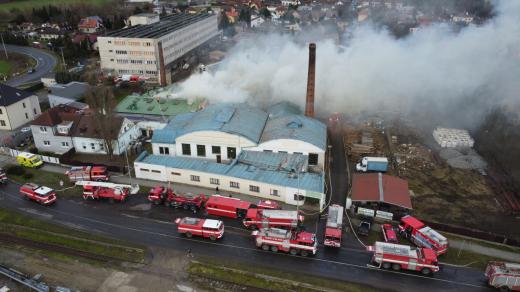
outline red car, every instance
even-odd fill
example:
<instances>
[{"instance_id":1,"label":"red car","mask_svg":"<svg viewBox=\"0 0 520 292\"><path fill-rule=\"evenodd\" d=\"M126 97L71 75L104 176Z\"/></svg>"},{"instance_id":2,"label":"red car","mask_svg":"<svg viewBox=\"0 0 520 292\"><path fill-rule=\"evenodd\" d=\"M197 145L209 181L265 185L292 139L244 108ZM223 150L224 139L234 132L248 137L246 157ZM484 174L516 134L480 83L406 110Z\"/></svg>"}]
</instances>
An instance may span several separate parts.
<instances>
[{"instance_id":1,"label":"red car","mask_svg":"<svg viewBox=\"0 0 520 292\"><path fill-rule=\"evenodd\" d=\"M381 226L385 242L392 243L398 243L397 235L396 231L392 225L390 224L384 224Z\"/></svg>"}]
</instances>

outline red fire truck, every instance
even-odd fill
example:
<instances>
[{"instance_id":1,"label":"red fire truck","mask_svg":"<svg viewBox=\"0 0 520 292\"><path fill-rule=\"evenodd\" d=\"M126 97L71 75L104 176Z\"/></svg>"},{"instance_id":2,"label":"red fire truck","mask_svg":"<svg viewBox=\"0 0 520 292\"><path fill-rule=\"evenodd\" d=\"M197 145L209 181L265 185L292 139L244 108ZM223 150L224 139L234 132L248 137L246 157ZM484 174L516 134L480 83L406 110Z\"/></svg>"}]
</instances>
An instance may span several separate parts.
<instances>
[{"instance_id":1,"label":"red fire truck","mask_svg":"<svg viewBox=\"0 0 520 292\"><path fill-rule=\"evenodd\" d=\"M191 238L193 235L208 238L213 241L222 238L224 234L224 223L219 220L186 217L184 218L177 218L175 222L178 224L178 232L185 235L186 237Z\"/></svg>"},{"instance_id":2,"label":"red fire truck","mask_svg":"<svg viewBox=\"0 0 520 292\"><path fill-rule=\"evenodd\" d=\"M1 167L0 170L0 184L4 184L7 183L7 176L5 172Z\"/></svg>"},{"instance_id":3,"label":"red fire truck","mask_svg":"<svg viewBox=\"0 0 520 292\"><path fill-rule=\"evenodd\" d=\"M91 200L107 198L112 203L115 201L124 201L131 194L136 194L139 189L139 185L134 185L118 184L106 182L88 181L79 181L75 184L83 186L83 200Z\"/></svg>"},{"instance_id":4,"label":"red fire truck","mask_svg":"<svg viewBox=\"0 0 520 292\"><path fill-rule=\"evenodd\" d=\"M413 249L409 246L383 242L376 242L374 246L368 246L366 250L373 252L373 256L371 260L372 264L377 265L381 268L388 269L392 268L392 269L397 271L402 269L415 271L419 271L425 275L429 275L435 272L439 271L437 256L433 249L425 248L415 248Z\"/></svg>"},{"instance_id":5,"label":"red fire truck","mask_svg":"<svg viewBox=\"0 0 520 292\"><path fill-rule=\"evenodd\" d=\"M163 204L171 207L182 208L186 210L190 210L195 213L202 208L207 200L207 197L201 194L196 195L189 193L183 195L177 194L170 188L167 188L163 186L156 186L151 189L148 196L148 200L156 205Z\"/></svg>"},{"instance_id":6,"label":"red fire truck","mask_svg":"<svg viewBox=\"0 0 520 292\"><path fill-rule=\"evenodd\" d=\"M272 227L287 228L295 228L299 226L304 221L304 216L299 215L297 211L281 210L272 210L249 208L246 217L243 221L244 226L253 230L264 228Z\"/></svg>"},{"instance_id":7,"label":"red fire truck","mask_svg":"<svg viewBox=\"0 0 520 292\"><path fill-rule=\"evenodd\" d=\"M272 252L276 252L280 251L288 253L292 255L300 255L304 256L315 255L317 251L317 243L315 234L307 232L301 231L289 230L277 228L267 228L258 230L252 232L252 234L255 238L256 247L261 248L265 251L271 250Z\"/></svg>"},{"instance_id":8,"label":"red fire truck","mask_svg":"<svg viewBox=\"0 0 520 292\"><path fill-rule=\"evenodd\" d=\"M280 204L278 202L270 200L260 200L257 205L258 209L265 209L276 210L280 210L281 208Z\"/></svg>"},{"instance_id":9,"label":"red fire truck","mask_svg":"<svg viewBox=\"0 0 520 292\"><path fill-rule=\"evenodd\" d=\"M485 275L488 280L488 284L493 287L498 288L502 291L520 291L520 264L509 263L493 261L488 263L485 271Z\"/></svg>"},{"instance_id":10,"label":"red fire truck","mask_svg":"<svg viewBox=\"0 0 520 292\"><path fill-rule=\"evenodd\" d=\"M50 188L32 183L27 183L22 185L19 190L20 194L24 199L28 200L32 200L37 202L43 205L49 205L55 202L57 198L54 190Z\"/></svg>"},{"instance_id":11,"label":"red fire truck","mask_svg":"<svg viewBox=\"0 0 520 292\"><path fill-rule=\"evenodd\" d=\"M109 179L107 168L103 166L81 166L79 167L73 167L68 171L66 173L71 181L108 181Z\"/></svg>"},{"instance_id":12,"label":"red fire truck","mask_svg":"<svg viewBox=\"0 0 520 292\"><path fill-rule=\"evenodd\" d=\"M324 245L331 247L339 247L341 246L343 219L343 214L344 210L341 205L334 204L329 207L327 217L327 221L326 225L325 234Z\"/></svg>"},{"instance_id":13,"label":"red fire truck","mask_svg":"<svg viewBox=\"0 0 520 292\"><path fill-rule=\"evenodd\" d=\"M206 203L206 210L209 215L213 215L234 218L242 218L246 216L248 209L253 205L249 202L243 201L236 198L226 197L218 195L214 195L210 197Z\"/></svg>"},{"instance_id":14,"label":"red fire truck","mask_svg":"<svg viewBox=\"0 0 520 292\"><path fill-rule=\"evenodd\" d=\"M427 226L425 224L414 217L408 215L401 218L401 222L402 224L398 226L400 233L403 237L407 238L416 245L420 247L430 248L434 250L438 255L446 253L448 248L448 242L447 238L443 236L439 233Z\"/></svg>"}]
</instances>

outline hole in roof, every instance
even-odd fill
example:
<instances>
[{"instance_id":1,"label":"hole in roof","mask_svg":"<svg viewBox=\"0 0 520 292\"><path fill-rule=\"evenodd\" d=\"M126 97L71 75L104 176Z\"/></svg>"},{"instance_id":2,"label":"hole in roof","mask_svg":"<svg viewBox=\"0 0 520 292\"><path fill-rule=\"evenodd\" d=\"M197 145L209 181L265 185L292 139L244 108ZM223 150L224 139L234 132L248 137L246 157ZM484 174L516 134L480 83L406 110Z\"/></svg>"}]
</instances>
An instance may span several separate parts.
<instances>
[{"instance_id":1,"label":"hole in roof","mask_svg":"<svg viewBox=\"0 0 520 292\"><path fill-rule=\"evenodd\" d=\"M292 128L293 129L298 128L302 128L303 124L302 123L299 119L295 119L295 120L290 121L287 125L288 128Z\"/></svg>"}]
</instances>

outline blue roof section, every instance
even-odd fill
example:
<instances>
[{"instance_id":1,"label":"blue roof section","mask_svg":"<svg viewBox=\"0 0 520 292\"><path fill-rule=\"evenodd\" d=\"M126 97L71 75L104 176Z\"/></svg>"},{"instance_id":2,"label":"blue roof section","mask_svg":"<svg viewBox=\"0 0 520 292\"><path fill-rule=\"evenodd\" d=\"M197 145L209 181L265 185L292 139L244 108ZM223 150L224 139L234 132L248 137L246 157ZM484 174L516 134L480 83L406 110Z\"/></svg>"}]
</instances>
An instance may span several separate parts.
<instances>
[{"instance_id":1,"label":"blue roof section","mask_svg":"<svg viewBox=\"0 0 520 292\"><path fill-rule=\"evenodd\" d=\"M242 151L238 158L238 162L243 164L250 165L264 169L276 171L285 171L289 172L292 171L296 172L300 169L306 168L308 165L308 155L298 154L276 153L270 152L248 151Z\"/></svg>"},{"instance_id":2,"label":"blue roof section","mask_svg":"<svg viewBox=\"0 0 520 292\"><path fill-rule=\"evenodd\" d=\"M268 108L267 113L268 111L269 117L270 118L276 118L290 114L294 114L301 115L302 113L300 109L297 105L294 104L289 102L284 101L276 104Z\"/></svg>"},{"instance_id":3,"label":"blue roof section","mask_svg":"<svg viewBox=\"0 0 520 292\"><path fill-rule=\"evenodd\" d=\"M174 144L175 144L175 135L170 130L158 129L153 132L153 134L151 142L154 143Z\"/></svg>"},{"instance_id":4,"label":"blue roof section","mask_svg":"<svg viewBox=\"0 0 520 292\"><path fill-rule=\"evenodd\" d=\"M222 131L230 134L234 134L242 136L250 140L255 143L258 143L266 122L268 116L266 112L249 106L245 104L219 104L211 105L202 111L191 113L181 114L173 118L162 131L170 133L166 134L161 133L158 141L175 141L176 138L197 131ZM169 138L164 139L165 136Z\"/></svg>"},{"instance_id":5,"label":"blue roof section","mask_svg":"<svg viewBox=\"0 0 520 292\"><path fill-rule=\"evenodd\" d=\"M260 140L261 143L278 139L292 139L304 141L316 146L321 149L325 150L327 141L327 129L325 124L315 119L300 115L293 114L289 114L276 118L272 118L268 120Z\"/></svg>"},{"instance_id":6,"label":"blue roof section","mask_svg":"<svg viewBox=\"0 0 520 292\"><path fill-rule=\"evenodd\" d=\"M302 161L306 156L298 154L280 154L260 152L243 151L236 160L229 164L223 164L200 159L192 158L170 156L154 155L140 155L136 161L144 163L164 166L173 168L184 169L227 176L276 185L301 189L319 193L324 193L324 178L323 174L309 173L300 173L299 178L288 171L278 170L273 170L265 165L283 164L284 160L289 160L297 163ZM296 156L290 158L288 156Z\"/></svg>"}]
</instances>

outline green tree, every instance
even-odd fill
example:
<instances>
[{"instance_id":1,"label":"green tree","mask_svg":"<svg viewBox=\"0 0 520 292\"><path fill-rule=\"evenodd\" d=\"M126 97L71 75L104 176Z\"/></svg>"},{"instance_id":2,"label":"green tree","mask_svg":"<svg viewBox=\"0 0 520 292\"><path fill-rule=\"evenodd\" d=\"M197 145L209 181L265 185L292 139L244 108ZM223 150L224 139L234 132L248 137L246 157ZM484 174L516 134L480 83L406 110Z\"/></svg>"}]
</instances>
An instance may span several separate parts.
<instances>
[{"instance_id":1,"label":"green tree","mask_svg":"<svg viewBox=\"0 0 520 292\"><path fill-rule=\"evenodd\" d=\"M271 18L271 12L265 7L261 9L259 13L266 18L269 19Z\"/></svg>"}]
</instances>

